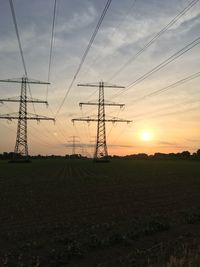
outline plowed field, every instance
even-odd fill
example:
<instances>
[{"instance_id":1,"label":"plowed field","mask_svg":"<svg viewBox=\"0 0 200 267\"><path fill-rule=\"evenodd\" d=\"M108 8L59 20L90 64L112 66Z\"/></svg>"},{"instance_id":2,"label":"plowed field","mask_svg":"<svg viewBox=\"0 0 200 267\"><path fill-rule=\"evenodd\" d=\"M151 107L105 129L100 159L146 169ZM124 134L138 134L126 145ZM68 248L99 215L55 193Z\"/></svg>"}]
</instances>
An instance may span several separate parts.
<instances>
[{"instance_id":1,"label":"plowed field","mask_svg":"<svg viewBox=\"0 0 200 267\"><path fill-rule=\"evenodd\" d=\"M82 267L135 266L160 266L169 261L172 256L177 259L192 254L197 255L200 247L200 162L179 160L175 161L141 160L114 160L109 163L96 164L88 160L58 160L34 160L29 164L9 164L4 161L0 161L0 266L47 267L78 266Z\"/></svg>"}]
</instances>

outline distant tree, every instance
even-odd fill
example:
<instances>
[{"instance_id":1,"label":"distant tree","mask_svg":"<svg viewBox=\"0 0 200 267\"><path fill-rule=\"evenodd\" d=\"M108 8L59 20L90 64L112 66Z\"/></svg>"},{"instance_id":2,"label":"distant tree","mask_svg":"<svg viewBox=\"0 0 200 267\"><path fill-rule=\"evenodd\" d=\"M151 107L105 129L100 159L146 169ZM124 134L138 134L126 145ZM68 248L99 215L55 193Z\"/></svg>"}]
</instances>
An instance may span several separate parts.
<instances>
[{"instance_id":1,"label":"distant tree","mask_svg":"<svg viewBox=\"0 0 200 267\"><path fill-rule=\"evenodd\" d=\"M137 154L137 159L148 159L148 155L144 153L141 153Z\"/></svg>"},{"instance_id":2,"label":"distant tree","mask_svg":"<svg viewBox=\"0 0 200 267\"><path fill-rule=\"evenodd\" d=\"M168 155L170 159L176 159L176 157L177 157L175 153L169 153Z\"/></svg>"},{"instance_id":3,"label":"distant tree","mask_svg":"<svg viewBox=\"0 0 200 267\"><path fill-rule=\"evenodd\" d=\"M165 159L166 158L166 154L158 152L156 153L155 153L153 157L156 159Z\"/></svg>"},{"instance_id":4,"label":"distant tree","mask_svg":"<svg viewBox=\"0 0 200 267\"><path fill-rule=\"evenodd\" d=\"M194 152L191 156L192 159L197 159L197 153Z\"/></svg>"},{"instance_id":5,"label":"distant tree","mask_svg":"<svg viewBox=\"0 0 200 267\"><path fill-rule=\"evenodd\" d=\"M188 151L182 151L184 152L180 153L180 158L186 159L190 158L190 152Z\"/></svg>"}]
</instances>

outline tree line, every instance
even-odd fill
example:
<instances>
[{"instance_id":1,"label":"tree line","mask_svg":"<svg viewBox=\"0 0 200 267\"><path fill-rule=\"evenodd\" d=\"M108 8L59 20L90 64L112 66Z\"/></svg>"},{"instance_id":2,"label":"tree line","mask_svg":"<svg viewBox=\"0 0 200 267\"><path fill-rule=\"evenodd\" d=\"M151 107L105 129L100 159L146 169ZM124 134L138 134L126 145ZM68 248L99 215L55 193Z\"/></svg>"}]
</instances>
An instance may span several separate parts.
<instances>
[{"instance_id":1,"label":"tree line","mask_svg":"<svg viewBox=\"0 0 200 267\"><path fill-rule=\"evenodd\" d=\"M145 160L152 159L160 159L158 160L166 159L173 160L177 159L181 159L190 160L188 159L195 160L200 160L200 150L199 148L196 152L192 153L188 152L190 151L186 151L175 153L163 153L157 152L152 155L149 155L145 153L132 154L123 156L113 155L114 156L109 156L110 159L115 159L119 158L126 159L147 159ZM68 155L68 154L64 156L58 155L41 155L40 154L33 156L28 156L32 159L59 159L63 158L64 159L87 159L89 158L80 154ZM0 156L0 160L12 160L14 155L14 152L3 152ZM20 155L17 156L20 157Z\"/></svg>"}]
</instances>

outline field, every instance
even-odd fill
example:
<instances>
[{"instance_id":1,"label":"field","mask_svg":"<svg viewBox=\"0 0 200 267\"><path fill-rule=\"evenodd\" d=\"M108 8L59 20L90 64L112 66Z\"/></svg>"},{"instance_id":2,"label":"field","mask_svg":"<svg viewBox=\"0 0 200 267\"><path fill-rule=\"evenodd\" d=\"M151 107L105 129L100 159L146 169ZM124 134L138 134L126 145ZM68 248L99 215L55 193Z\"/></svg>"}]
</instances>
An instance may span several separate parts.
<instances>
[{"instance_id":1,"label":"field","mask_svg":"<svg viewBox=\"0 0 200 267\"><path fill-rule=\"evenodd\" d=\"M29 267L62 267L66 266L75 267L105 267L116 266L131 267L150 266L154 267L163 266L200 266L200 161L175 160L171 161L147 160L114 160L110 163L95 164L88 160L55 160L34 160L29 164L10 164L4 161L0 161L0 266Z\"/></svg>"}]
</instances>

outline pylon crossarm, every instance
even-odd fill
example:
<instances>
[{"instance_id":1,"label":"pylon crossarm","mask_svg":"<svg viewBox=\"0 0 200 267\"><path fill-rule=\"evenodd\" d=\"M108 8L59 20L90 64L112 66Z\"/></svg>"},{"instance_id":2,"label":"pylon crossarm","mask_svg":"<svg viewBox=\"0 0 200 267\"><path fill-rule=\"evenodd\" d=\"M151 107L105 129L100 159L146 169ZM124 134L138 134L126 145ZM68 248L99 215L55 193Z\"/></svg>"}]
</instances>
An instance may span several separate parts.
<instances>
[{"instance_id":1,"label":"pylon crossarm","mask_svg":"<svg viewBox=\"0 0 200 267\"><path fill-rule=\"evenodd\" d=\"M54 118L44 117L37 116L35 117L27 117L27 120L38 120L36 121L45 120L50 120L55 121L55 119Z\"/></svg>"},{"instance_id":2,"label":"pylon crossarm","mask_svg":"<svg viewBox=\"0 0 200 267\"><path fill-rule=\"evenodd\" d=\"M55 118L49 117L44 116L30 113L27 113L27 120L38 120L36 121L44 120L51 120L55 122Z\"/></svg>"},{"instance_id":3,"label":"pylon crossarm","mask_svg":"<svg viewBox=\"0 0 200 267\"><path fill-rule=\"evenodd\" d=\"M48 102L45 100L38 99L34 98L27 97L27 100L25 100L29 103L43 103L47 105L48 107Z\"/></svg>"},{"instance_id":4,"label":"pylon crossarm","mask_svg":"<svg viewBox=\"0 0 200 267\"><path fill-rule=\"evenodd\" d=\"M55 119L54 118L42 117L37 116L35 117L28 117L25 119L30 120L37 120L39 122L41 120L51 120L55 122ZM5 119L10 120L17 119L18 121L19 117L17 116L0 116L0 119Z\"/></svg>"},{"instance_id":5,"label":"pylon crossarm","mask_svg":"<svg viewBox=\"0 0 200 267\"><path fill-rule=\"evenodd\" d=\"M48 105L48 102L47 101L39 100L27 100L28 103L42 103Z\"/></svg>"},{"instance_id":6,"label":"pylon crossarm","mask_svg":"<svg viewBox=\"0 0 200 267\"><path fill-rule=\"evenodd\" d=\"M41 100L37 99L35 99L27 98L26 102L29 103L43 103L47 105L48 105L48 102L46 101ZM6 102L20 102L20 98L19 97L17 98L10 98L0 99L0 101L1 103Z\"/></svg>"},{"instance_id":7,"label":"pylon crossarm","mask_svg":"<svg viewBox=\"0 0 200 267\"><path fill-rule=\"evenodd\" d=\"M106 122L110 122L115 123L120 122L131 123L132 121L131 120L117 119L105 119L104 121Z\"/></svg>"},{"instance_id":8,"label":"pylon crossarm","mask_svg":"<svg viewBox=\"0 0 200 267\"><path fill-rule=\"evenodd\" d=\"M5 102L6 100L10 101L11 100L20 100L20 97L18 96L13 96L15 97L3 98L5 99L0 99L0 101Z\"/></svg>"},{"instance_id":9,"label":"pylon crossarm","mask_svg":"<svg viewBox=\"0 0 200 267\"><path fill-rule=\"evenodd\" d=\"M131 123L132 121L133 120L120 119L122 118L114 117L110 117L110 119L108 118L107 117L105 121L108 122L115 122L113 123L118 122L122 122Z\"/></svg>"},{"instance_id":10,"label":"pylon crossarm","mask_svg":"<svg viewBox=\"0 0 200 267\"><path fill-rule=\"evenodd\" d=\"M11 121L14 119L18 119L18 116L11 116L8 114L6 115L0 115L0 119L5 119Z\"/></svg>"},{"instance_id":11,"label":"pylon crossarm","mask_svg":"<svg viewBox=\"0 0 200 267\"><path fill-rule=\"evenodd\" d=\"M72 119L73 124L75 121L81 121L92 122L96 122L100 121L105 122L113 122L111 123L122 122L130 123L132 122L131 120L127 120L115 118L111 119L100 119L84 118L79 118L75 119Z\"/></svg>"},{"instance_id":12,"label":"pylon crossarm","mask_svg":"<svg viewBox=\"0 0 200 267\"><path fill-rule=\"evenodd\" d=\"M84 117L82 118L76 118L71 120L74 125L75 120L76 121L84 121L88 122L92 120L91 119L90 117Z\"/></svg>"},{"instance_id":13,"label":"pylon crossarm","mask_svg":"<svg viewBox=\"0 0 200 267\"><path fill-rule=\"evenodd\" d=\"M32 116L26 117L27 120L38 120L36 121L45 120L50 120L55 121L55 118L47 117L45 116L36 115ZM7 120L19 119L18 113L17 116L15 116L13 115L17 113L13 113L11 114L4 114L0 115L0 119L9 119Z\"/></svg>"},{"instance_id":14,"label":"pylon crossarm","mask_svg":"<svg viewBox=\"0 0 200 267\"><path fill-rule=\"evenodd\" d=\"M15 117L5 116L0 116L0 119L6 119L10 121L12 121L13 117L15 119L19 117Z\"/></svg>"},{"instance_id":15,"label":"pylon crossarm","mask_svg":"<svg viewBox=\"0 0 200 267\"><path fill-rule=\"evenodd\" d=\"M11 117L18 116L18 113L17 112L13 112L13 113L4 114L0 114L0 118L3 117L1 118L7 117Z\"/></svg>"},{"instance_id":16,"label":"pylon crossarm","mask_svg":"<svg viewBox=\"0 0 200 267\"><path fill-rule=\"evenodd\" d=\"M120 86L111 84L103 83L102 81L103 86L107 88L126 88L124 86ZM77 84L77 86L86 87L99 87L99 83L95 84L96 83L93 84L87 83L85 84Z\"/></svg>"},{"instance_id":17,"label":"pylon crossarm","mask_svg":"<svg viewBox=\"0 0 200 267\"><path fill-rule=\"evenodd\" d=\"M125 104L115 103L104 103L104 106L119 106L121 108L125 106ZM96 102L81 102L80 101L79 106L82 107L82 105L96 105L96 106L100 103Z\"/></svg>"},{"instance_id":18,"label":"pylon crossarm","mask_svg":"<svg viewBox=\"0 0 200 267\"><path fill-rule=\"evenodd\" d=\"M6 98L4 99L0 99L1 104L2 103L7 102L20 102L20 101L19 97L18 99L10 98Z\"/></svg>"},{"instance_id":19,"label":"pylon crossarm","mask_svg":"<svg viewBox=\"0 0 200 267\"><path fill-rule=\"evenodd\" d=\"M0 82L6 82L17 83L21 83L22 81L22 79L23 79L27 82L25 83L34 84L49 84L47 85L51 84L49 82L45 82L32 79L26 78L28 77L23 77L23 78L8 79L1 79Z\"/></svg>"}]
</instances>

